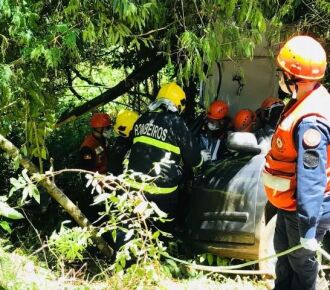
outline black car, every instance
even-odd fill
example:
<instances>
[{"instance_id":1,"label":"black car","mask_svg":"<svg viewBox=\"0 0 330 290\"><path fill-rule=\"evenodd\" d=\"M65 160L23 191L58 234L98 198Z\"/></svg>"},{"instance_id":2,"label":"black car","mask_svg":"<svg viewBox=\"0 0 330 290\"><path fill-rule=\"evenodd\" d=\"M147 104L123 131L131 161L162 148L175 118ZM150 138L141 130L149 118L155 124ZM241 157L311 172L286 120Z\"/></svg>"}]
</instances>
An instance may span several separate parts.
<instances>
[{"instance_id":1,"label":"black car","mask_svg":"<svg viewBox=\"0 0 330 290\"><path fill-rule=\"evenodd\" d=\"M261 175L265 160L265 151L257 143L255 136L251 133L233 133L228 144L233 154L220 161L213 162L204 167L203 171L194 180L190 194L190 209L187 219L187 241L194 250L211 253L231 258L248 259L254 260L274 254L273 239L276 221L276 210L268 203L263 187ZM274 273L275 259L258 263L260 269L270 273ZM330 243L330 235L324 239L325 249Z\"/></svg>"}]
</instances>

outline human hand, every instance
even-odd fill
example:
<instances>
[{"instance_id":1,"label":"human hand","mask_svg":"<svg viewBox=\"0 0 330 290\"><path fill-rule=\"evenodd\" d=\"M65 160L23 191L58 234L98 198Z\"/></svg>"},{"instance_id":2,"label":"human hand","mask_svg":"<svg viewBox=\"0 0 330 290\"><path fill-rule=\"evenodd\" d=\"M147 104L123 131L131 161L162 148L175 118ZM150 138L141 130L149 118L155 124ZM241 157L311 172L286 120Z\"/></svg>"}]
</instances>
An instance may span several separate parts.
<instances>
[{"instance_id":1,"label":"human hand","mask_svg":"<svg viewBox=\"0 0 330 290\"><path fill-rule=\"evenodd\" d=\"M200 152L203 159L203 162L210 161L211 159L211 152L209 150L205 149L202 149L204 150L200 150L202 151Z\"/></svg>"},{"instance_id":2,"label":"human hand","mask_svg":"<svg viewBox=\"0 0 330 290\"><path fill-rule=\"evenodd\" d=\"M157 175L161 175L160 174L167 176L172 167L175 163L175 161L170 159L170 154L166 153L164 158L161 159L160 162L154 162L154 169Z\"/></svg>"},{"instance_id":3,"label":"human hand","mask_svg":"<svg viewBox=\"0 0 330 290\"><path fill-rule=\"evenodd\" d=\"M316 239L314 238L309 239L307 238L302 238L301 236L300 241L300 242L303 247L304 248L311 251L316 251L319 247L319 245Z\"/></svg>"}]
</instances>

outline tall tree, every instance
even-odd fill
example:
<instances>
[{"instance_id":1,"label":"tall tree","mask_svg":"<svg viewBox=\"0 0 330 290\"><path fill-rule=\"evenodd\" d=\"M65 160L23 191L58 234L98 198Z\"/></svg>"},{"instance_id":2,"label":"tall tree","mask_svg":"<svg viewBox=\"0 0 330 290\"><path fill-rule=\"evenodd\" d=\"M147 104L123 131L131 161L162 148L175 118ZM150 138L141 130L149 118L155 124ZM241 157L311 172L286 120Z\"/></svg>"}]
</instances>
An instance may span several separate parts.
<instances>
[{"instance_id":1,"label":"tall tree","mask_svg":"<svg viewBox=\"0 0 330 290\"><path fill-rule=\"evenodd\" d=\"M9 120L20 120L24 122L31 149L37 151L35 132L40 136L44 130L55 122L53 115L58 109L58 103L69 87L73 93L72 76L88 78L93 83L91 76L100 64L121 64L127 69L131 70L139 67L157 53L176 66L179 79L187 79L191 76L203 77L205 73L202 68L204 63L208 65L222 58L242 56L252 57L255 45L260 42L265 31L279 22L278 16L283 17L277 1L247 0L195 0L191 1L175 0L120 0L112 1L80 0L55 0L41 1L31 0L23 1L5 0L0 2L0 53L2 60L0 67L0 85L2 114L6 115L1 120L1 132L5 134L10 128ZM80 64L90 67L89 77L78 71ZM129 61L125 55L130 55L135 62Z\"/></svg>"}]
</instances>

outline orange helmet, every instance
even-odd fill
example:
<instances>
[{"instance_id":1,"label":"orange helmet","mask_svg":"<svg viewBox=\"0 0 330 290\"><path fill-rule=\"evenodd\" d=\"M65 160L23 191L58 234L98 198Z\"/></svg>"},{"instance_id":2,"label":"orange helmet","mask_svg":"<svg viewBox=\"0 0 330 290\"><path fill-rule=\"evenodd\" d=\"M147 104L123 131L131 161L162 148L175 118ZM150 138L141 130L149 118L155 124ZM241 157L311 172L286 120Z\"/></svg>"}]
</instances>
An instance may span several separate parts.
<instances>
[{"instance_id":1,"label":"orange helmet","mask_svg":"<svg viewBox=\"0 0 330 290\"><path fill-rule=\"evenodd\" d=\"M229 112L229 107L227 103L223 101L219 100L217 100L212 102L208 110L207 117L207 118L217 120L223 119L223 118L228 116Z\"/></svg>"},{"instance_id":2,"label":"orange helmet","mask_svg":"<svg viewBox=\"0 0 330 290\"><path fill-rule=\"evenodd\" d=\"M90 124L92 128L98 128L111 126L111 120L109 115L105 113L94 113L90 120Z\"/></svg>"},{"instance_id":3,"label":"orange helmet","mask_svg":"<svg viewBox=\"0 0 330 290\"><path fill-rule=\"evenodd\" d=\"M255 112L249 109L243 109L239 111L238 111L235 116L233 120L233 123L235 131L244 132L252 132L253 130L253 126L255 125L256 121L256 116Z\"/></svg>"},{"instance_id":4,"label":"orange helmet","mask_svg":"<svg viewBox=\"0 0 330 290\"><path fill-rule=\"evenodd\" d=\"M277 57L277 61L280 67L285 71L297 78L309 80L317 80L322 79L325 73L327 63L326 62L326 55L325 51L319 42L311 37L307 36L295 36L286 42L280 51Z\"/></svg>"},{"instance_id":5,"label":"orange helmet","mask_svg":"<svg viewBox=\"0 0 330 290\"><path fill-rule=\"evenodd\" d=\"M262 103L260 108L264 110L272 109L273 107L278 106L284 106L284 105L283 101L278 98L276 98L269 96L271 97L267 97Z\"/></svg>"}]
</instances>

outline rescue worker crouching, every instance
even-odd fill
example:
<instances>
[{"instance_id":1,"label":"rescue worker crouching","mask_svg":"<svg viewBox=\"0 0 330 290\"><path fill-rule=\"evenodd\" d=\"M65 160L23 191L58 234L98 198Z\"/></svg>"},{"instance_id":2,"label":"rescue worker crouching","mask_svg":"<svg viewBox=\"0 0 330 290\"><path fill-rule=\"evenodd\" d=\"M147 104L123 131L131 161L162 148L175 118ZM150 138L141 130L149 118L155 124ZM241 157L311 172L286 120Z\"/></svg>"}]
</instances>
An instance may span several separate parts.
<instances>
[{"instance_id":1,"label":"rescue worker crouching","mask_svg":"<svg viewBox=\"0 0 330 290\"><path fill-rule=\"evenodd\" d=\"M277 221L274 239L274 246L277 253L281 252L294 246L301 244L303 248L278 258L276 266L276 272L275 289L302 289L314 290L318 271L318 265L315 252L324 235L330 228L330 161L329 157L330 149L330 96L327 90L319 83L324 76L326 65L326 54L319 42L308 36L296 36L287 41L278 54L277 61L281 70L279 84L283 91L294 96L284 109L272 139L271 148L266 157L266 163L263 175L264 186L268 199L277 209Z\"/></svg>"},{"instance_id":2,"label":"rescue worker crouching","mask_svg":"<svg viewBox=\"0 0 330 290\"><path fill-rule=\"evenodd\" d=\"M209 151L211 155L211 161L221 160L228 152L226 145L227 136L232 126L231 120L229 116L229 107L227 103L221 100L216 100L211 103L208 109L206 116L206 123L200 135L200 139L201 147Z\"/></svg>"},{"instance_id":3,"label":"rescue worker crouching","mask_svg":"<svg viewBox=\"0 0 330 290\"><path fill-rule=\"evenodd\" d=\"M281 99L270 96L264 99L258 111L260 112L259 116L260 126L257 126L257 129L255 133L259 144L263 144L263 145L267 151L267 153L270 148L271 138L275 130L275 128L285 105Z\"/></svg>"},{"instance_id":4,"label":"rescue worker crouching","mask_svg":"<svg viewBox=\"0 0 330 290\"><path fill-rule=\"evenodd\" d=\"M240 109L236 114L233 119L233 122L234 130L238 132L247 132L254 133L255 131L256 125L256 121L257 117L255 112L249 109Z\"/></svg>"},{"instance_id":5,"label":"rescue worker crouching","mask_svg":"<svg viewBox=\"0 0 330 290\"><path fill-rule=\"evenodd\" d=\"M94 172L98 172L102 174L106 174L108 170L109 158L109 148L107 142L107 138L111 137L111 120L109 115L105 113L95 113L90 120L90 125L92 129L92 133L85 137L83 142L80 147L80 158L81 168Z\"/></svg>"},{"instance_id":6,"label":"rescue worker crouching","mask_svg":"<svg viewBox=\"0 0 330 290\"><path fill-rule=\"evenodd\" d=\"M105 175L108 171L109 161L109 148L107 139L111 136L111 120L109 115L105 113L94 113L90 120L90 125L92 129L92 133L86 136L80 147L80 167L86 170L100 173ZM103 210L102 206L90 206L93 202L93 195L83 186L79 194L73 199L77 202L79 207L92 223L99 218L98 212ZM84 184L85 186L87 180L83 179Z\"/></svg>"},{"instance_id":7,"label":"rescue worker crouching","mask_svg":"<svg viewBox=\"0 0 330 290\"><path fill-rule=\"evenodd\" d=\"M131 147L133 142L132 141L132 130L135 123L139 117L139 115L137 112L130 110L121 110L117 115L116 120L114 126L114 130L118 136L115 138L114 142L111 146L109 156L109 172L114 175L118 175L122 174L124 169L123 166L123 162L127 153Z\"/></svg>"},{"instance_id":8,"label":"rescue worker crouching","mask_svg":"<svg viewBox=\"0 0 330 290\"><path fill-rule=\"evenodd\" d=\"M262 103L260 107L261 119L263 126L267 126L267 125L273 128L275 128L282 112L284 108L284 103L281 99L272 97L273 96L268 96Z\"/></svg>"},{"instance_id":9,"label":"rescue worker crouching","mask_svg":"<svg viewBox=\"0 0 330 290\"><path fill-rule=\"evenodd\" d=\"M178 186L182 178L182 163L192 168L200 166L206 160L210 158L209 154L200 151L199 145L194 143L187 126L180 115L185 108L186 96L182 88L175 83L168 83L161 87L155 101L150 104L148 112L142 114L135 124L133 130L133 143L127 161L126 159L127 172L141 173L150 176L155 179L150 183L144 183L139 178L126 180L130 187L136 189L142 189L148 201L153 202L163 211L168 214L168 218L177 218L178 192ZM158 226L167 231L172 232L176 225L175 222L167 222Z\"/></svg>"}]
</instances>

